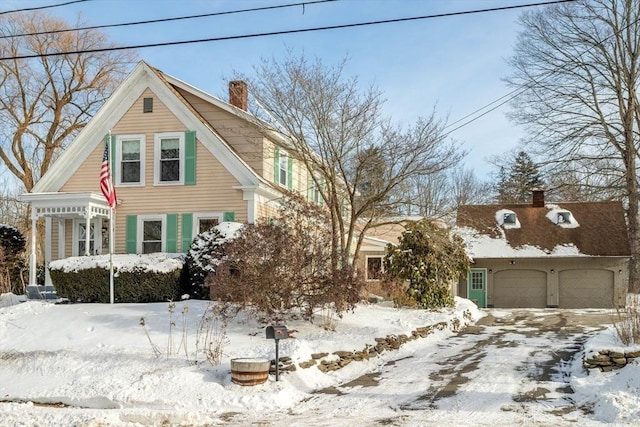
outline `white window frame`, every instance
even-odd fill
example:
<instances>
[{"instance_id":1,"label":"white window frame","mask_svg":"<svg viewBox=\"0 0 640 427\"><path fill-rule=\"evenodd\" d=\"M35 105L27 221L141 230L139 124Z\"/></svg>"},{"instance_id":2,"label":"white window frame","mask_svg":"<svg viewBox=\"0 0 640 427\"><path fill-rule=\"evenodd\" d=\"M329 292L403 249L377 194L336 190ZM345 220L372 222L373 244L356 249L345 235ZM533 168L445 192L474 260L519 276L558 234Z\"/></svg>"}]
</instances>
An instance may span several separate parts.
<instances>
[{"instance_id":1,"label":"white window frame","mask_svg":"<svg viewBox=\"0 0 640 427\"><path fill-rule=\"evenodd\" d=\"M205 219L217 219L219 224L223 222L223 212L207 212L203 213L193 213L192 234L192 239L199 234L199 224L200 220Z\"/></svg>"},{"instance_id":2,"label":"white window frame","mask_svg":"<svg viewBox=\"0 0 640 427\"><path fill-rule=\"evenodd\" d=\"M382 279L380 278L369 278L369 259L376 258L376 259L380 259L380 274L384 274L384 255L368 255L366 256L365 257L365 280L368 281L378 281Z\"/></svg>"},{"instance_id":3,"label":"white window frame","mask_svg":"<svg viewBox=\"0 0 640 427\"><path fill-rule=\"evenodd\" d=\"M164 133L156 133L154 136L154 185L158 186L171 185L184 185L185 169L185 137L184 132L166 132ZM161 141L164 139L179 139L179 180L175 181L160 181L160 167Z\"/></svg>"},{"instance_id":4,"label":"white window frame","mask_svg":"<svg viewBox=\"0 0 640 427\"><path fill-rule=\"evenodd\" d=\"M147 221L161 221L161 248L160 252L166 252L166 215L139 215L137 218L137 223L136 250L137 254L143 254L143 244L144 222Z\"/></svg>"},{"instance_id":5,"label":"white window frame","mask_svg":"<svg viewBox=\"0 0 640 427\"><path fill-rule=\"evenodd\" d=\"M288 169L289 161L289 155L285 150L280 150L278 160L278 184L284 188L288 188L289 180L293 179L289 174L289 167ZM282 174L283 170L285 175L285 180L286 181L282 182ZM284 171L282 167L284 161Z\"/></svg>"},{"instance_id":6,"label":"white window frame","mask_svg":"<svg viewBox=\"0 0 640 427\"><path fill-rule=\"evenodd\" d=\"M137 187L145 185L145 158L146 138L144 134L130 134L128 135L117 135L116 140L116 163L117 167L116 174L116 185L120 187ZM122 170L122 141L139 140L140 144L140 182L122 182L123 171Z\"/></svg>"},{"instance_id":7,"label":"white window frame","mask_svg":"<svg viewBox=\"0 0 640 427\"><path fill-rule=\"evenodd\" d=\"M79 226L86 226L86 219L82 218L77 218L72 220L72 252L71 256L84 256L84 253L79 253L79 245L80 239ZM102 218L95 218L90 221L94 229L94 251L89 255L100 255L102 252L102 237L101 233L102 227ZM62 235L58 238L64 238Z\"/></svg>"}]
</instances>

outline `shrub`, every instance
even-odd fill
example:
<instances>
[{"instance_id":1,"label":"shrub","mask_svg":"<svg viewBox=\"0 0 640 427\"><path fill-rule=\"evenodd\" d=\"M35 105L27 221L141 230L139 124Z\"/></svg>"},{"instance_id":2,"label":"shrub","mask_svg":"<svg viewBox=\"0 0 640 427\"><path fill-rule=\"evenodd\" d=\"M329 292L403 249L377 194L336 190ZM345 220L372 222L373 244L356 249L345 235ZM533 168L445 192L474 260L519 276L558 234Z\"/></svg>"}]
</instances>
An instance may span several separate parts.
<instances>
[{"instance_id":1,"label":"shrub","mask_svg":"<svg viewBox=\"0 0 640 427\"><path fill-rule=\"evenodd\" d=\"M349 267L338 269L331 267L331 232L324 212L296 197L290 196L282 201L278 218L245 226L235 239L225 245L225 258L221 260L214 273L208 276L207 282L211 287L211 299L236 302L245 306L249 305L262 315L271 320L280 320L294 313L298 314L311 321L316 310L330 307L338 313L352 308L359 300L365 282Z\"/></svg>"},{"instance_id":2,"label":"shrub","mask_svg":"<svg viewBox=\"0 0 640 427\"><path fill-rule=\"evenodd\" d=\"M114 300L118 302L135 303L158 302L177 299L180 295L180 280L183 260L164 254L150 254L148 255L114 255ZM50 274L58 296L66 298L72 301L106 303L110 302L109 273L109 255L66 258L65 260L53 261L50 265Z\"/></svg>"},{"instance_id":3,"label":"shrub","mask_svg":"<svg viewBox=\"0 0 640 427\"><path fill-rule=\"evenodd\" d=\"M186 257L181 289L182 293L189 294L192 299L209 299L209 291L205 284L205 279L208 274L215 272L216 267L225 254L224 248L224 244L235 236L243 224L233 222L223 222L210 230L199 234L194 238Z\"/></svg>"},{"instance_id":4,"label":"shrub","mask_svg":"<svg viewBox=\"0 0 640 427\"><path fill-rule=\"evenodd\" d=\"M448 230L431 219L425 219L420 221L409 223L400 237L398 246L388 245L387 252L384 260L385 270L382 283L395 293L407 281L406 295L422 308L436 308L454 305L454 300L450 290L451 283L466 275L470 267L470 261L465 253L463 241L459 236L450 236ZM397 304L402 299L396 298Z\"/></svg>"},{"instance_id":5,"label":"shrub","mask_svg":"<svg viewBox=\"0 0 640 427\"><path fill-rule=\"evenodd\" d=\"M640 344L640 295L629 295L626 308L616 308L617 318L614 322L614 326L619 339L623 344L628 345Z\"/></svg>"},{"instance_id":6,"label":"shrub","mask_svg":"<svg viewBox=\"0 0 640 427\"><path fill-rule=\"evenodd\" d=\"M24 293L23 272L27 271L27 265L24 259L25 254L24 251L26 244L26 240L20 231L15 227L5 224L0 224L0 293L6 293L11 292L16 294L20 294Z\"/></svg>"}]
</instances>

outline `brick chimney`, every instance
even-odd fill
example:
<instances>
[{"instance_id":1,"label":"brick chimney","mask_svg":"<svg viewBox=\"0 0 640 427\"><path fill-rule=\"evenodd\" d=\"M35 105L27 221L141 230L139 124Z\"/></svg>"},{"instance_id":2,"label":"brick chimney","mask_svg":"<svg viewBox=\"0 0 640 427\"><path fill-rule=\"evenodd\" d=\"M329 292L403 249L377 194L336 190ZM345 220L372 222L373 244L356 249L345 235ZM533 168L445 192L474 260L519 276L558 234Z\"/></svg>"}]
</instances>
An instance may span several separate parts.
<instances>
[{"instance_id":1,"label":"brick chimney","mask_svg":"<svg viewBox=\"0 0 640 427\"><path fill-rule=\"evenodd\" d=\"M229 81L229 103L234 106L243 110L246 111L248 107L248 90L246 82L239 80Z\"/></svg>"},{"instance_id":2,"label":"brick chimney","mask_svg":"<svg viewBox=\"0 0 640 427\"><path fill-rule=\"evenodd\" d=\"M544 190L540 189L533 189L532 192L532 206L535 207L544 207L545 205L545 201Z\"/></svg>"}]
</instances>

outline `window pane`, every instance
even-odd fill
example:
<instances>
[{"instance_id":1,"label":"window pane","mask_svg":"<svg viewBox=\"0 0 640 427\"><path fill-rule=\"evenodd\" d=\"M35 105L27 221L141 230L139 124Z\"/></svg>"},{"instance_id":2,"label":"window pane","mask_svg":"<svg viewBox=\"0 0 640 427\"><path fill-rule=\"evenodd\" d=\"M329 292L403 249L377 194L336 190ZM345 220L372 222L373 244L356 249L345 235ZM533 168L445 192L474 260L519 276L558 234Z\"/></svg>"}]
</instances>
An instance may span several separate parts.
<instances>
[{"instance_id":1,"label":"window pane","mask_svg":"<svg viewBox=\"0 0 640 427\"><path fill-rule=\"evenodd\" d=\"M288 157L285 155L281 155L279 158L279 163L280 179L279 184L283 185L287 185L288 183Z\"/></svg>"},{"instance_id":2,"label":"window pane","mask_svg":"<svg viewBox=\"0 0 640 427\"><path fill-rule=\"evenodd\" d=\"M218 219L216 218L210 218L206 219L202 217L199 221L198 232L202 233L209 230L217 225L218 225Z\"/></svg>"},{"instance_id":3,"label":"window pane","mask_svg":"<svg viewBox=\"0 0 640 427\"><path fill-rule=\"evenodd\" d=\"M180 164L179 160L160 160L160 181L179 181L180 177Z\"/></svg>"},{"instance_id":4,"label":"window pane","mask_svg":"<svg viewBox=\"0 0 640 427\"><path fill-rule=\"evenodd\" d=\"M161 241L162 233L162 221L143 221L143 241Z\"/></svg>"},{"instance_id":5,"label":"window pane","mask_svg":"<svg viewBox=\"0 0 640 427\"><path fill-rule=\"evenodd\" d=\"M122 140L122 160L126 161L127 160L140 160L140 140Z\"/></svg>"},{"instance_id":6,"label":"window pane","mask_svg":"<svg viewBox=\"0 0 640 427\"><path fill-rule=\"evenodd\" d=\"M122 162L122 176L121 181L124 183L131 183L140 182L140 162Z\"/></svg>"},{"instance_id":7,"label":"window pane","mask_svg":"<svg viewBox=\"0 0 640 427\"><path fill-rule=\"evenodd\" d=\"M179 141L176 137L176 139L161 139L161 159L179 159Z\"/></svg>"},{"instance_id":8,"label":"window pane","mask_svg":"<svg viewBox=\"0 0 640 427\"><path fill-rule=\"evenodd\" d=\"M369 257L371 258L367 258L367 279L372 280L378 280L381 278L382 266L382 257L377 257L373 258Z\"/></svg>"},{"instance_id":9,"label":"window pane","mask_svg":"<svg viewBox=\"0 0 640 427\"><path fill-rule=\"evenodd\" d=\"M161 242L143 242L142 249L143 253L146 254L150 253L161 252Z\"/></svg>"},{"instance_id":10,"label":"window pane","mask_svg":"<svg viewBox=\"0 0 640 427\"><path fill-rule=\"evenodd\" d=\"M474 290L481 290L484 288L483 285L484 279L483 281L484 274L481 272L472 272L471 277L471 289Z\"/></svg>"}]
</instances>

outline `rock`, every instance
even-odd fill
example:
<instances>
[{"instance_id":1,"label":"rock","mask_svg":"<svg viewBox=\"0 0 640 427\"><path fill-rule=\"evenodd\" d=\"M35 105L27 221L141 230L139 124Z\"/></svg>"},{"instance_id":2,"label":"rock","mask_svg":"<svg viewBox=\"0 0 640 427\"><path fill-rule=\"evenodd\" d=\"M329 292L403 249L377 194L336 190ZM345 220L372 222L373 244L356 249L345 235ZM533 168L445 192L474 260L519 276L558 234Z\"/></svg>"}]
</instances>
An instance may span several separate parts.
<instances>
[{"instance_id":1,"label":"rock","mask_svg":"<svg viewBox=\"0 0 640 427\"><path fill-rule=\"evenodd\" d=\"M343 351L335 351L337 352L333 352L333 354L341 358L352 358L353 356L353 352Z\"/></svg>"},{"instance_id":2,"label":"rock","mask_svg":"<svg viewBox=\"0 0 640 427\"><path fill-rule=\"evenodd\" d=\"M316 360L312 359L311 360L304 362L299 363L300 368L305 369L309 368L316 365Z\"/></svg>"},{"instance_id":3,"label":"rock","mask_svg":"<svg viewBox=\"0 0 640 427\"><path fill-rule=\"evenodd\" d=\"M311 355L312 359L320 359L325 357L328 356L328 353L315 353Z\"/></svg>"}]
</instances>

